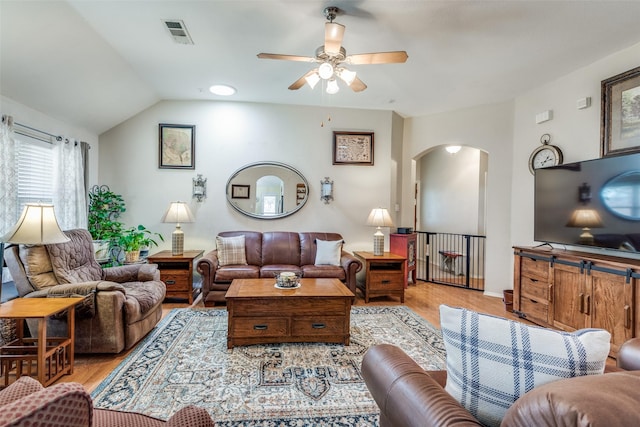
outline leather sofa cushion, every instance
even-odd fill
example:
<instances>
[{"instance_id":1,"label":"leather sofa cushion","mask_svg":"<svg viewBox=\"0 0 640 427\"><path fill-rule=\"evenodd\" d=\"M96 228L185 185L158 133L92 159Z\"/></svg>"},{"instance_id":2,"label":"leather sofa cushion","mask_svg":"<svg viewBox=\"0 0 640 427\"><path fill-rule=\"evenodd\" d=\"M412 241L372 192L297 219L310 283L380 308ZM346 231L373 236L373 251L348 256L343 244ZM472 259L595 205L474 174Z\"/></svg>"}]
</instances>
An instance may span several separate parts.
<instances>
[{"instance_id":1,"label":"leather sofa cushion","mask_svg":"<svg viewBox=\"0 0 640 427\"><path fill-rule=\"evenodd\" d=\"M216 270L215 277L215 282L230 282L234 279L239 279L260 278L260 268L255 265L236 265L234 266L227 266L221 267Z\"/></svg>"},{"instance_id":2,"label":"leather sofa cushion","mask_svg":"<svg viewBox=\"0 0 640 427\"><path fill-rule=\"evenodd\" d=\"M298 233L292 232L263 232L262 262L259 264L265 266L278 264L300 266L300 241Z\"/></svg>"},{"instance_id":3,"label":"leather sofa cushion","mask_svg":"<svg viewBox=\"0 0 640 427\"><path fill-rule=\"evenodd\" d=\"M39 290L59 284L53 272L53 270L46 247L41 245L36 246L30 245L19 245L19 256L25 271L27 277L34 290Z\"/></svg>"},{"instance_id":4,"label":"leather sofa cushion","mask_svg":"<svg viewBox=\"0 0 640 427\"><path fill-rule=\"evenodd\" d=\"M534 388L518 400L514 404L506 413L501 426L520 427L531 426L533 421L536 427L555 426L584 426L597 427L620 426L640 426L640 412L637 405L640 400L640 371L611 373L560 380Z\"/></svg>"},{"instance_id":5,"label":"leather sofa cushion","mask_svg":"<svg viewBox=\"0 0 640 427\"><path fill-rule=\"evenodd\" d=\"M270 265L264 265L260 270L260 278L275 278L276 275L286 271L287 272L292 272L300 276L302 273L301 267L297 265L285 264L274 264Z\"/></svg>"}]
</instances>

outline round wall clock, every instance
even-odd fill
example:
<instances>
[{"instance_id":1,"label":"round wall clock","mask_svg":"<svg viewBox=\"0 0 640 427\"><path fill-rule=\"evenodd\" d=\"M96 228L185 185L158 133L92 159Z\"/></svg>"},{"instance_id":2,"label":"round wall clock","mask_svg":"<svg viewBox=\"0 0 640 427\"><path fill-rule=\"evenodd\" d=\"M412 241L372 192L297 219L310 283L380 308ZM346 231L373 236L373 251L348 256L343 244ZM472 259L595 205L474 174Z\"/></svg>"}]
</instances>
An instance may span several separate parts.
<instances>
[{"instance_id":1,"label":"round wall clock","mask_svg":"<svg viewBox=\"0 0 640 427\"><path fill-rule=\"evenodd\" d=\"M559 165L563 163L563 154L559 147L549 144L551 138L549 134L543 134L539 141L543 144L531 153L529 160L529 169L532 174L535 174L535 170L541 168Z\"/></svg>"}]
</instances>

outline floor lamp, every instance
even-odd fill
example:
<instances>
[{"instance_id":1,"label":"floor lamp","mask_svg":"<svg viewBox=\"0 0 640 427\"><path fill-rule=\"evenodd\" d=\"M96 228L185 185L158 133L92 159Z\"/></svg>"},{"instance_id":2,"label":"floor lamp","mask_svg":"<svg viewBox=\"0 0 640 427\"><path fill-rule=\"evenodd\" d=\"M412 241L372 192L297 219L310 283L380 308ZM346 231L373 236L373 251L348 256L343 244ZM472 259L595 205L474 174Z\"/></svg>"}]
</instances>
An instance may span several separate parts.
<instances>
[{"instance_id":1,"label":"floor lamp","mask_svg":"<svg viewBox=\"0 0 640 427\"><path fill-rule=\"evenodd\" d=\"M0 238L0 266L3 267L4 263L4 243L26 244L37 245L63 243L70 240L62 231L59 226L56 218L53 205L47 204L26 204L18 221L10 231ZM0 269L0 285L2 281L2 269ZM1 299L1 285L0 287L0 301Z\"/></svg>"}]
</instances>

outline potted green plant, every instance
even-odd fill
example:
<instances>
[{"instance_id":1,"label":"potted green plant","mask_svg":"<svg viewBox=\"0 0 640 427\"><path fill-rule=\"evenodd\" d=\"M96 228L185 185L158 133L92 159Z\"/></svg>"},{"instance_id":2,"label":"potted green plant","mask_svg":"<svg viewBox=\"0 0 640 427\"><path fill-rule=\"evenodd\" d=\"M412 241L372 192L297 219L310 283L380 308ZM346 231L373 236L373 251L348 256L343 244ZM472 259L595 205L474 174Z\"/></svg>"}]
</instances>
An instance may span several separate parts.
<instances>
[{"instance_id":1,"label":"potted green plant","mask_svg":"<svg viewBox=\"0 0 640 427\"><path fill-rule=\"evenodd\" d=\"M158 245L154 238L156 237L163 241L165 240L161 234L152 232L142 225L124 230L120 235L117 242L117 246L125 253L125 262L136 262L139 258L141 246L146 246L150 247Z\"/></svg>"},{"instance_id":2,"label":"potted green plant","mask_svg":"<svg viewBox=\"0 0 640 427\"><path fill-rule=\"evenodd\" d=\"M94 253L98 261L105 261L109 259L110 250L115 244L122 231L124 224L119 221L119 217L126 210L126 206L122 196L111 191L107 185L94 185L89 192L88 229L94 241Z\"/></svg>"}]
</instances>

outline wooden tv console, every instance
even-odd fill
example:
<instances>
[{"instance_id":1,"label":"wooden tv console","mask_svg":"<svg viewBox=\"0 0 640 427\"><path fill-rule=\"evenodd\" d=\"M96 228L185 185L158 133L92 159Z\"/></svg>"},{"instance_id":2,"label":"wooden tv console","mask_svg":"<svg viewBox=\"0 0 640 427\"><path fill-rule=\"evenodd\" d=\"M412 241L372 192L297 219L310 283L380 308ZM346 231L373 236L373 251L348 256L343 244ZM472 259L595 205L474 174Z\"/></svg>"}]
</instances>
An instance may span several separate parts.
<instances>
[{"instance_id":1,"label":"wooden tv console","mask_svg":"<svg viewBox=\"0 0 640 427\"><path fill-rule=\"evenodd\" d=\"M603 328L612 334L610 356L615 357L621 344L638 334L640 327L640 317L638 311L640 304L640 260L565 250L544 248L514 247L514 313L539 325L569 331L585 328Z\"/></svg>"}]
</instances>

